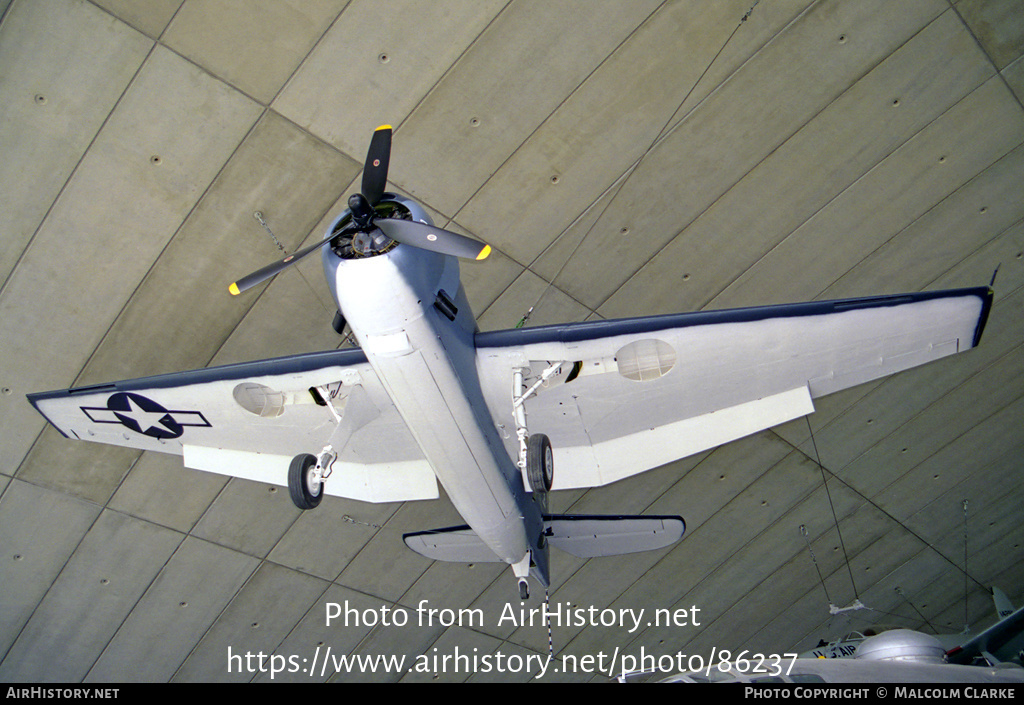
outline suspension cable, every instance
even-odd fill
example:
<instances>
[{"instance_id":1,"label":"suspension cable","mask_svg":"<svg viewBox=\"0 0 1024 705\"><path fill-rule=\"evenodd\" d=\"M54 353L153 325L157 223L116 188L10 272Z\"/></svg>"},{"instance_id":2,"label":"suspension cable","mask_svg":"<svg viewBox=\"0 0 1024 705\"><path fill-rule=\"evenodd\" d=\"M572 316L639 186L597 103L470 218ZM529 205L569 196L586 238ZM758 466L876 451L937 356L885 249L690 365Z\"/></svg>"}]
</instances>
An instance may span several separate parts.
<instances>
[{"instance_id":1,"label":"suspension cable","mask_svg":"<svg viewBox=\"0 0 1024 705\"><path fill-rule=\"evenodd\" d=\"M827 484L827 480L824 467L821 462L809 417L805 416L806 421L815 455L816 461L820 470L824 486L834 520L834 524L838 535L844 558L849 575L855 599L859 601L859 594L858 594L847 551L842 535L833 501Z\"/></svg>"}]
</instances>

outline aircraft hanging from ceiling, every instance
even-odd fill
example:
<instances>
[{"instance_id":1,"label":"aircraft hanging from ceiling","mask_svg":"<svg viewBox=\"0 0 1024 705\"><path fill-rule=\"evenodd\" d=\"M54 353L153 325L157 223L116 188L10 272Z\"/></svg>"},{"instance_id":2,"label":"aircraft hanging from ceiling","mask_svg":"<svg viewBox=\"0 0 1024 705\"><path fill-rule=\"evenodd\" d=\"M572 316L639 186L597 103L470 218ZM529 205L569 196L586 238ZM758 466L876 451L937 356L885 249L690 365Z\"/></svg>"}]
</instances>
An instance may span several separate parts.
<instances>
[{"instance_id":1,"label":"aircraft hanging from ceiling","mask_svg":"<svg viewBox=\"0 0 1024 705\"><path fill-rule=\"evenodd\" d=\"M296 506L312 510L326 494L375 503L438 498L438 480L467 524L405 535L407 546L430 559L462 562L503 561L511 566L525 599L530 575L547 587L550 545L584 558L663 548L681 538L686 527L680 516L588 516L547 514L547 492L605 485L813 412L815 398L976 347L993 301L990 287L576 323L480 333L460 282L459 259L485 259L490 246L435 226L420 203L385 190L393 130L382 125L371 140L361 186L319 242L231 284L233 295L255 286L318 250L338 310L334 324L339 333L347 321L358 347L28 395L30 401L65 437L182 455L184 466L288 487Z\"/></svg>"},{"instance_id":2,"label":"aircraft hanging from ceiling","mask_svg":"<svg viewBox=\"0 0 1024 705\"><path fill-rule=\"evenodd\" d=\"M809 689L820 683L866 684L889 683L952 683L961 684L956 688L942 691L944 695L970 698L1011 697L1014 690L989 688L968 684L1024 684L1024 671L1018 663L1001 662L969 665L949 660L938 638L914 630L896 629L863 639L856 655L842 658L811 658L796 654L770 655L744 653L742 658L730 663L715 663L696 671L687 671L663 678L659 682L686 683L746 683L767 684L798 683ZM925 697L916 688L903 687L896 690L897 697ZM619 679L624 681L632 674L626 673ZM884 688L873 692L885 696Z\"/></svg>"},{"instance_id":3,"label":"aircraft hanging from ceiling","mask_svg":"<svg viewBox=\"0 0 1024 705\"><path fill-rule=\"evenodd\" d=\"M950 663L962 665L982 665L995 666L1002 664L1024 666L1024 607L1015 609L1007 595L997 587L992 587L992 594L998 621L976 635L972 635L967 631L956 634L935 634L935 638L945 651L945 659ZM813 649L799 654L800 658L850 658L858 656L858 647L868 639L896 628L880 627L876 626L864 632L851 632L836 640L827 643L823 642Z\"/></svg>"}]
</instances>

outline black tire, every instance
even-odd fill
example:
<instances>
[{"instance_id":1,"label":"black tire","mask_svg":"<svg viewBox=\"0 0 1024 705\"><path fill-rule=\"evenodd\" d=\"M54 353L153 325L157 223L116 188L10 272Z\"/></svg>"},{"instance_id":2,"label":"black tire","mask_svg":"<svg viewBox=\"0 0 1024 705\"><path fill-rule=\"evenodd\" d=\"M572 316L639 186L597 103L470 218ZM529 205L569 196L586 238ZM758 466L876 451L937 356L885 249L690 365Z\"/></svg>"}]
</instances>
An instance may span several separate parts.
<instances>
[{"instance_id":1,"label":"black tire","mask_svg":"<svg viewBox=\"0 0 1024 705\"><path fill-rule=\"evenodd\" d=\"M536 493L545 493L551 490L553 482L553 461L551 444L549 438L543 434L531 434L527 442L527 468L531 489Z\"/></svg>"},{"instance_id":2,"label":"black tire","mask_svg":"<svg viewBox=\"0 0 1024 705\"><path fill-rule=\"evenodd\" d=\"M315 508L319 505L323 496L323 484L321 480L314 488L310 488L310 480L317 462L316 456L309 454L300 454L291 461L288 477L289 492L293 502L299 509L306 510Z\"/></svg>"}]
</instances>

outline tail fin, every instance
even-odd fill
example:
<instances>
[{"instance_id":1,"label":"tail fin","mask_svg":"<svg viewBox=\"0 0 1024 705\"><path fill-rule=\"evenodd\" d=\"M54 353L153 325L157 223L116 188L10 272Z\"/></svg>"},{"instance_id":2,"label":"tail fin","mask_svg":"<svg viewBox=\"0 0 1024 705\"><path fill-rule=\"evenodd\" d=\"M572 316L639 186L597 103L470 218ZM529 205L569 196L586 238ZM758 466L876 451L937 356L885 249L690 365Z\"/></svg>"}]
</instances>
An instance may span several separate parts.
<instances>
[{"instance_id":1,"label":"tail fin","mask_svg":"<svg viewBox=\"0 0 1024 705\"><path fill-rule=\"evenodd\" d=\"M1009 598L1000 588L993 586L992 591L994 602L998 617L1000 620L1005 618L1016 611Z\"/></svg>"}]
</instances>

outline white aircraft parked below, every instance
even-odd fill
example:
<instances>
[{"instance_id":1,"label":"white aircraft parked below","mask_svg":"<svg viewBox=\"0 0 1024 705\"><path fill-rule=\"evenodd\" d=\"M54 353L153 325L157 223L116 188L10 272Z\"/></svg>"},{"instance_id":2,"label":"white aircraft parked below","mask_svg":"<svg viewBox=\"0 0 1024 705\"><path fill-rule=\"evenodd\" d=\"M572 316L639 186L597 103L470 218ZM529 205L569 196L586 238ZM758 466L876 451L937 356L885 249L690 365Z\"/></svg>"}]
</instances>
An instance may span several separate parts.
<instances>
[{"instance_id":1,"label":"white aircraft parked below","mask_svg":"<svg viewBox=\"0 0 1024 705\"><path fill-rule=\"evenodd\" d=\"M760 654L728 664L714 664L704 670L684 672L664 678L660 682L687 683L728 683L773 684L789 683L804 684L809 690L822 683L866 684L889 683L962 683L958 688L942 689L940 696L966 698L1012 698L1017 689L980 687L969 684L1024 684L1024 669L1017 664L979 665L964 665L949 662L939 641L935 637L911 630L896 629L864 639L856 656L844 658L809 658L796 656L763 658ZM898 697L927 697L914 688L902 687L893 692ZM886 693L882 689L869 691L874 695Z\"/></svg>"},{"instance_id":2,"label":"white aircraft parked below","mask_svg":"<svg viewBox=\"0 0 1024 705\"><path fill-rule=\"evenodd\" d=\"M1024 667L1024 608L1015 609L1006 594L997 587L992 587L992 593L998 619L996 623L974 636L966 632L957 634L938 634L934 636L946 651L946 657L949 663L965 665L985 665L1014 664ZM812 650L800 654L800 658L848 658L858 656L858 647L868 639L887 632L893 627L877 627L863 632L852 632L834 641L820 644Z\"/></svg>"}]
</instances>

